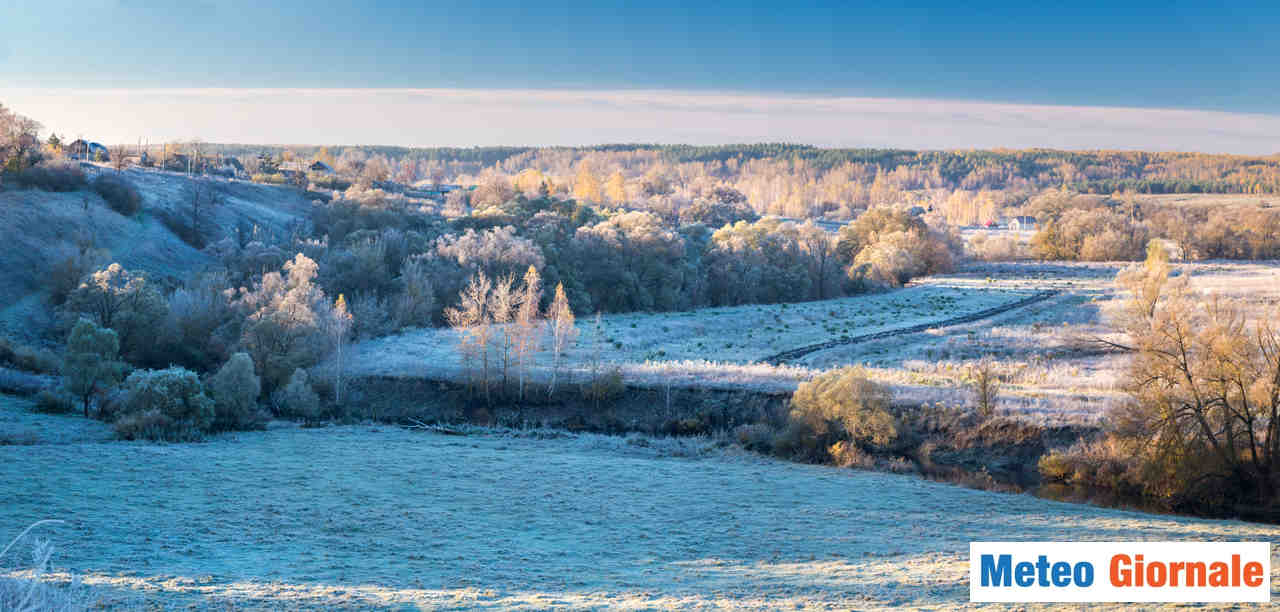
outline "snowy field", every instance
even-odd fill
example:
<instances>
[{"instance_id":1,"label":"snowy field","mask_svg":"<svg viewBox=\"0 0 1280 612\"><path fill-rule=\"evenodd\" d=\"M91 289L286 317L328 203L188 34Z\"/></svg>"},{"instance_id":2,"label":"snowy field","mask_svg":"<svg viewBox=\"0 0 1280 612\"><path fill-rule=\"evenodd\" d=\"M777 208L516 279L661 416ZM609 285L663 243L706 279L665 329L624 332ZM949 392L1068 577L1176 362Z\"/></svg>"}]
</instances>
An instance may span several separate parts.
<instances>
[{"instance_id":1,"label":"snowy field","mask_svg":"<svg viewBox=\"0 0 1280 612\"><path fill-rule=\"evenodd\" d=\"M607 363L619 366L631 382L646 384L674 377L682 384L705 386L748 386L793 388L796 381L813 375L808 368L762 366L756 362L779 352L825 341L937 321L1015 302L1037 292L1031 288L997 288L978 286L953 286L937 282L899 290L824 301L701 309L693 312L617 314L602 317L601 333L595 334L594 317L578 317L578 344L568 356L567 367L582 372L596 353ZM447 329L423 329L365 342L354 347L351 370L356 375L455 377L462 372L455 331ZM545 351L538 361L544 365L551 361Z\"/></svg>"},{"instance_id":2,"label":"snowy field","mask_svg":"<svg viewBox=\"0 0 1280 612\"><path fill-rule=\"evenodd\" d=\"M549 608L950 609L967 607L967 545L972 540L1277 540L1280 527L1152 515L966 489L912 477L779 462L691 438L677 441L543 433L518 436L492 432L450 436L368 426L304 429L291 426L183 445L87 441L0 447L0 531L6 540L37 519L62 518L68 524L40 528L39 535L55 541L54 582L78 576L105 609L544 609ZM4 559L2 573L21 577L14 559Z\"/></svg>"},{"instance_id":3,"label":"snowy field","mask_svg":"<svg viewBox=\"0 0 1280 612\"><path fill-rule=\"evenodd\" d=\"M953 274L923 278L905 289L818 302L706 309L690 312L605 316L598 340L591 316L578 319L579 343L568 357L569 375L581 378L592 355L621 370L629 384L787 391L823 370L854 364L868 366L874 379L891 386L897 402L964 405L972 398L965 385L971 363L986 356L998 360L1005 383L997 402L997 411L1043 423L1095 423L1124 396L1121 387L1127 357L1099 347L1098 338L1116 339L1106 317L1121 297L1113 280L1126 263L1017 262L970 265ZM463 374L455 333L447 329L416 330L356 345L350 365L354 374L455 379ZM1249 300L1260 313L1280 302L1280 267L1274 263L1206 262L1174 266L1192 277L1194 288ZM974 322L817 351L780 367L757 363L771 354L836 339L907 327L981 311L1048 290L1061 292L1049 299ZM543 369L532 378L546 381L549 372ZM544 353L538 363L545 365L551 360Z\"/></svg>"}]
</instances>

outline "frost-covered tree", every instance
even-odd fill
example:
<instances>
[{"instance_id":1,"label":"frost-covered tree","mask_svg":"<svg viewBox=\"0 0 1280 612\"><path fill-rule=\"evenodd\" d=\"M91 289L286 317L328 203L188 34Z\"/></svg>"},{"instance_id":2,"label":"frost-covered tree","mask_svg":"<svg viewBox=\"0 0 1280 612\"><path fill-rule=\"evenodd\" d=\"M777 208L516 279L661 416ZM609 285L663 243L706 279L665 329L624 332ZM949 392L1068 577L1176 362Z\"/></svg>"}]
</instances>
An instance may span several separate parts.
<instances>
[{"instance_id":1,"label":"frost-covered tree","mask_svg":"<svg viewBox=\"0 0 1280 612\"><path fill-rule=\"evenodd\" d=\"M82 402L85 418L89 417L90 403L94 395L118 384L126 365L118 360L119 342L116 332L100 327L90 320L82 318L76 324L69 335L63 369L64 381L67 391Z\"/></svg>"},{"instance_id":2,"label":"frost-covered tree","mask_svg":"<svg viewBox=\"0 0 1280 612\"><path fill-rule=\"evenodd\" d=\"M93 273L68 295L67 309L91 318L98 326L114 330L118 334L121 351L135 360L142 359L144 353L154 346L155 334L166 313L166 302L160 294L150 286L143 275L129 272L118 263L112 263L106 268Z\"/></svg>"},{"instance_id":3,"label":"frost-covered tree","mask_svg":"<svg viewBox=\"0 0 1280 612\"><path fill-rule=\"evenodd\" d=\"M124 382L125 393L122 416L117 422L117 431L126 438L144 438L178 441L195 439L211 429L215 416L214 401L207 396L199 378L195 373L180 367L172 367L160 370L136 370Z\"/></svg>"},{"instance_id":4,"label":"frost-covered tree","mask_svg":"<svg viewBox=\"0 0 1280 612\"><path fill-rule=\"evenodd\" d=\"M487 401L489 397L489 347L493 332L488 307L492 283L482 271L473 276L459 295L459 306L446 308L445 318L458 335L459 350L463 358L463 363L474 385L474 368L476 361L480 363L480 379Z\"/></svg>"},{"instance_id":5,"label":"frost-covered tree","mask_svg":"<svg viewBox=\"0 0 1280 612\"><path fill-rule=\"evenodd\" d=\"M533 363L540 345L539 323L542 294L541 278L537 269L530 265L525 274L515 323L517 332L515 349L517 355L519 374L519 397L523 401L526 375Z\"/></svg>"},{"instance_id":6,"label":"frost-covered tree","mask_svg":"<svg viewBox=\"0 0 1280 612\"><path fill-rule=\"evenodd\" d=\"M429 265L424 256L418 255L407 259L401 267L400 275L397 279L400 291L394 302L394 316L397 327L424 327L430 325L436 313L436 298L434 292L434 285L430 276Z\"/></svg>"},{"instance_id":7,"label":"frost-covered tree","mask_svg":"<svg viewBox=\"0 0 1280 612\"><path fill-rule=\"evenodd\" d=\"M278 389L296 369L313 365L328 352L322 326L329 306L321 289L314 282L318 266L313 260L300 253L284 265L284 275L273 271L265 274L252 291L244 292L237 305L246 315L240 341L241 348L251 355L267 389Z\"/></svg>"},{"instance_id":8,"label":"frost-covered tree","mask_svg":"<svg viewBox=\"0 0 1280 612\"><path fill-rule=\"evenodd\" d=\"M275 394L275 400L281 413L311 421L319 415L319 398L310 383L306 370L300 368L295 370L291 376L287 385Z\"/></svg>"},{"instance_id":9,"label":"frost-covered tree","mask_svg":"<svg viewBox=\"0 0 1280 612\"><path fill-rule=\"evenodd\" d=\"M345 296L339 295L332 308L328 311L325 323L325 330L333 344L334 362L335 366L334 375L334 399L336 404L341 404L342 398L344 367L344 348L353 324L353 319L346 306Z\"/></svg>"},{"instance_id":10,"label":"frost-covered tree","mask_svg":"<svg viewBox=\"0 0 1280 612\"><path fill-rule=\"evenodd\" d=\"M548 391L549 396L554 393L558 375L564 356L572 345L577 335L574 315L569 303L562 284L557 284L553 300L547 311L547 324L551 337L551 345L553 361L552 368L552 376Z\"/></svg>"},{"instance_id":11,"label":"frost-covered tree","mask_svg":"<svg viewBox=\"0 0 1280 612\"><path fill-rule=\"evenodd\" d=\"M521 294L517 289L514 277L509 274L500 278L494 283L489 295L487 310L489 314L489 320L495 330L496 338L495 346L502 373L502 389L504 394L509 387L509 370L516 345L517 329L514 323L519 306Z\"/></svg>"},{"instance_id":12,"label":"frost-covered tree","mask_svg":"<svg viewBox=\"0 0 1280 612\"><path fill-rule=\"evenodd\" d=\"M214 430L228 430L249 428L257 422L258 408L257 400L261 390L260 378L255 374L252 358L246 353L240 352L233 355L209 380L208 388L214 402L215 414L212 426Z\"/></svg>"}]
</instances>

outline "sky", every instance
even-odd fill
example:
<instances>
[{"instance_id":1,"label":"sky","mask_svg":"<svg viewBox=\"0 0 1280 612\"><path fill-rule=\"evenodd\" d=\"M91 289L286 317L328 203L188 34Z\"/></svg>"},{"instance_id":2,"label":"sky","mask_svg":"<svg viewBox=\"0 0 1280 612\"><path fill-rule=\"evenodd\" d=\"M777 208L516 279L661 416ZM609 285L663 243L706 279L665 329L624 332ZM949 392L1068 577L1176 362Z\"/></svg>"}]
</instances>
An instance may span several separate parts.
<instances>
[{"instance_id":1,"label":"sky","mask_svg":"<svg viewBox=\"0 0 1280 612\"><path fill-rule=\"evenodd\" d=\"M908 148L1024 147L1162 149L1255 153L1280 152L1280 93L1280 3L1245 0L1222 5L1202 2L868 2L558 2L296 1L0 0L0 102L58 132L112 142L198 138L221 142L409 145L588 144L603 142L685 142L701 144L779 140L829 146L892 146Z\"/></svg>"}]
</instances>

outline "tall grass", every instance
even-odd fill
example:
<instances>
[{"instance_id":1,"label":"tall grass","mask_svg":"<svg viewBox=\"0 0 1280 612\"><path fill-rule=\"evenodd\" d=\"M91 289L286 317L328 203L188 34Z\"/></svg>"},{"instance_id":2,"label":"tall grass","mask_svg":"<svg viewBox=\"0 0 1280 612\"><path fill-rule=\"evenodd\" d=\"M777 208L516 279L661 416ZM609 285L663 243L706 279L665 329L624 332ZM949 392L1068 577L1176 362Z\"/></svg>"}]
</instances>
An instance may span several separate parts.
<instances>
[{"instance_id":1,"label":"tall grass","mask_svg":"<svg viewBox=\"0 0 1280 612\"><path fill-rule=\"evenodd\" d=\"M19 612L70 612L88 609L92 603L89 591L73 577L71 584L65 587L56 587L47 583L43 579L49 572L53 549L51 542L37 539L33 542L31 569L23 572L26 576L14 577L11 571L8 576L0 575L0 610ZM61 524L61 520L43 520L32 524L10 542L0 553L0 563L30 531L42 525Z\"/></svg>"}]
</instances>

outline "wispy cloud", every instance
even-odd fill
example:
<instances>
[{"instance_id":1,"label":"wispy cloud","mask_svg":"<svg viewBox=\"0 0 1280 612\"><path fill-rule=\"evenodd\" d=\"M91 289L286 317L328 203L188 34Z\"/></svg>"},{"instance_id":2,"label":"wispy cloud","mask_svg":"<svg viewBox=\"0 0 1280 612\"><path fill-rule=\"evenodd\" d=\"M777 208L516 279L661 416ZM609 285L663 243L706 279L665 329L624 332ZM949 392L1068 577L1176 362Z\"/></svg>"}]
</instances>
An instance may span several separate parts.
<instances>
[{"instance_id":1,"label":"wispy cloud","mask_svg":"<svg viewBox=\"0 0 1280 612\"><path fill-rule=\"evenodd\" d=\"M183 140L193 138L221 142L317 144L380 144L413 146L562 145L632 142L709 144L782 141L837 147L889 147L930 149L989 148L1135 149L1270 154L1280 149L1280 116L1189 110L1033 105L941 100L804 96L674 91L483 90L470 89L201 89L0 89L0 102L60 133L111 142Z\"/></svg>"}]
</instances>

